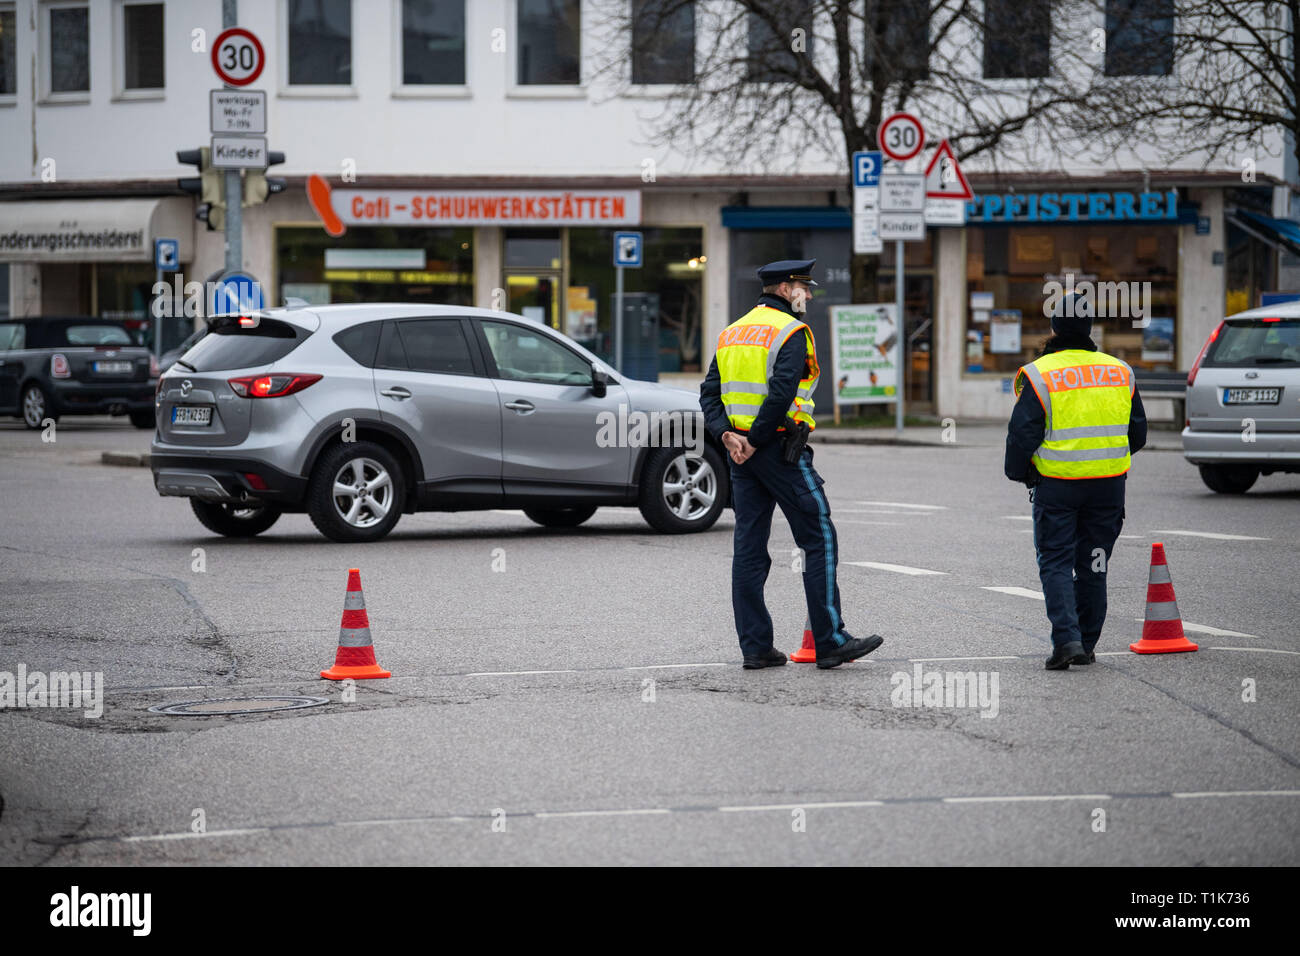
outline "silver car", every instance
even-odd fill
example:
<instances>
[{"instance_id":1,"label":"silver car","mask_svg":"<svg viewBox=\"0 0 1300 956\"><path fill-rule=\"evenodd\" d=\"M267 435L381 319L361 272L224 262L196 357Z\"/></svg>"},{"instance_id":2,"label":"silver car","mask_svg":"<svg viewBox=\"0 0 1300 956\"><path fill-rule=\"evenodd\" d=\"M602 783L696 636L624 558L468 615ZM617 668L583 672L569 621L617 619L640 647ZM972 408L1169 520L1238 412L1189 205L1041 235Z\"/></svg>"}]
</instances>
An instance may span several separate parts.
<instances>
[{"instance_id":1,"label":"silver car","mask_svg":"<svg viewBox=\"0 0 1300 956\"><path fill-rule=\"evenodd\" d=\"M188 497L198 520L214 533L239 537L259 534L286 512L306 512L323 535L340 542L374 541L390 532L403 512L516 508L548 528L579 526L601 506L637 506L650 526L670 534L711 528L728 502L728 475L720 446L704 428L694 392L627 379L557 331L514 315L466 307L364 304L282 309L215 319L209 331L159 380L151 466L159 495Z\"/></svg>"},{"instance_id":2,"label":"silver car","mask_svg":"<svg viewBox=\"0 0 1300 956\"><path fill-rule=\"evenodd\" d=\"M1300 301L1242 312L1225 319L1209 337L1189 375L1186 402L1187 423L1182 433L1185 458L1199 467L1203 482L1216 493L1244 494L1260 476L1278 472L1300 473Z\"/></svg>"}]
</instances>

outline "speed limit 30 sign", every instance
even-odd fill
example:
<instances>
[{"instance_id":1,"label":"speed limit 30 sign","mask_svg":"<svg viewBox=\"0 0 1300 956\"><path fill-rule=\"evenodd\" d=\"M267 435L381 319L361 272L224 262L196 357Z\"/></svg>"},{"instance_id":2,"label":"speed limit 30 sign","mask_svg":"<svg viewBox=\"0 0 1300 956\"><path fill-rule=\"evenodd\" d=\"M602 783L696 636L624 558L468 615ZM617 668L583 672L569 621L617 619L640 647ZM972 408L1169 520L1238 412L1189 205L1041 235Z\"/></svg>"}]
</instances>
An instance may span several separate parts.
<instances>
[{"instance_id":1,"label":"speed limit 30 sign","mask_svg":"<svg viewBox=\"0 0 1300 956\"><path fill-rule=\"evenodd\" d=\"M924 129L919 119L912 114L900 112L888 117L881 122L878 131L878 147L890 158L898 162L904 162L916 156L923 149L925 138Z\"/></svg>"},{"instance_id":2,"label":"speed limit 30 sign","mask_svg":"<svg viewBox=\"0 0 1300 956\"><path fill-rule=\"evenodd\" d=\"M214 70L223 82L232 86L241 87L253 83L260 75L265 65L265 55L263 46L256 36L244 28L235 27L224 30L217 38L212 48L211 57Z\"/></svg>"}]
</instances>

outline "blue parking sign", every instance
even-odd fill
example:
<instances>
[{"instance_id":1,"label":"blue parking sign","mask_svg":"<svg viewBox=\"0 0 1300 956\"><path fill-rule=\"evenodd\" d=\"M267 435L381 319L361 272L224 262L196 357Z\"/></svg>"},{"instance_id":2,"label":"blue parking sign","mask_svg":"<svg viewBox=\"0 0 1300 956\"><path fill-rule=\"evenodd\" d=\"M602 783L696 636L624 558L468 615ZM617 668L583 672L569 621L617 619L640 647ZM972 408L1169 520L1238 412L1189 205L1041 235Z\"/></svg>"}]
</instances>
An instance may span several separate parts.
<instances>
[{"instance_id":1,"label":"blue parking sign","mask_svg":"<svg viewBox=\"0 0 1300 956\"><path fill-rule=\"evenodd\" d=\"M209 308L209 316L237 314L245 314L264 308L264 301L260 283L251 276L243 273L230 273L220 278L212 287L212 301Z\"/></svg>"},{"instance_id":2,"label":"blue parking sign","mask_svg":"<svg viewBox=\"0 0 1300 956\"><path fill-rule=\"evenodd\" d=\"M618 267L625 267L638 268L642 266L642 234L638 232L617 232L614 236L614 265Z\"/></svg>"},{"instance_id":3,"label":"blue parking sign","mask_svg":"<svg viewBox=\"0 0 1300 956\"><path fill-rule=\"evenodd\" d=\"M154 243L155 251L155 268L160 271L177 271L179 267L179 243L177 239L157 238Z\"/></svg>"},{"instance_id":4,"label":"blue parking sign","mask_svg":"<svg viewBox=\"0 0 1300 956\"><path fill-rule=\"evenodd\" d=\"M866 188L879 186L883 157L881 151L858 151L853 154L852 166L854 186L858 188Z\"/></svg>"}]
</instances>

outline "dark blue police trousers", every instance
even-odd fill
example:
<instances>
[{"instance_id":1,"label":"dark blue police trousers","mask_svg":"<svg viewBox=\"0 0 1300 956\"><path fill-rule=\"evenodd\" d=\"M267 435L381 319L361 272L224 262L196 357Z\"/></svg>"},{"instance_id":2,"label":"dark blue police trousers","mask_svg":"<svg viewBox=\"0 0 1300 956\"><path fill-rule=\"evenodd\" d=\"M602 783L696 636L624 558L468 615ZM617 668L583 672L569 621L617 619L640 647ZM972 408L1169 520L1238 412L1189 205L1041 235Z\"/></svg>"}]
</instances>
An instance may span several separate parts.
<instances>
[{"instance_id":1,"label":"dark blue police trousers","mask_svg":"<svg viewBox=\"0 0 1300 956\"><path fill-rule=\"evenodd\" d=\"M1032 511L1035 546L1048 617L1052 625L1051 638L1054 648L1079 640L1087 651L1092 651L1100 636L1107 609L1106 574L1112 551L1123 525L1126 475L1083 480L1043 477L1034 490Z\"/></svg>"},{"instance_id":2,"label":"dark blue police trousers","mask_svg":"<svg viewBox=\"0 0 1300 956\"><path fill-rule=\"evenodd\" d=\"M819 656L829 653L849 639L842 622L839 591L836 578L837 539L821 477L812 467L812 448L805 448L796 465L783 462L782 441L778 438L759 448L743 465L730 462L731 491L735 514L732 578L732 600L740 646L745 658L760 656L774 645L773 623L764 600L764 587L771 565L768 544L774 507L779 505L791 528L796 543L803 552L803 581L809 617Z\"/></svg>"}]
</instances>

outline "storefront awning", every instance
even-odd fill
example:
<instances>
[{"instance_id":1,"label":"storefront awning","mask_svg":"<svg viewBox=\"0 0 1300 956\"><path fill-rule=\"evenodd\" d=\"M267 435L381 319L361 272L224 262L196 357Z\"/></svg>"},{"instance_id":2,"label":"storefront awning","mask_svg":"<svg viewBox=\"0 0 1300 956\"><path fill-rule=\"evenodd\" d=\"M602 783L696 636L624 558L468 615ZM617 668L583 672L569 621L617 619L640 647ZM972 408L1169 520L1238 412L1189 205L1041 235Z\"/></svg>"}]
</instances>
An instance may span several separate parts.
<instances>
[{"instance_id":1,"label":"storefront awning","mask_svg":"<svg viewBox=\"0 0 1300 956\"><path fill-rule=\"evenodd\" d=\"M1247 210L1238 208L1227 210L1227 217L1230 222L1250 235L1274 247L1288 252L1300 256L1300 223L1290 220L1277 219Z\"/></svg>"},{"instance_id":2,"label":"storefront awning","mask_svg":"<svg viewBox=\"0 0 1300 956\"><path fill-rule=\"evenodd\" d=\"M187 196L153 198L32 200L0 202L0 262L153 262L155 238L169 238L179 240L179 262L192 260L194 224L192 202Z\"/></svg>"}]
</instances>

